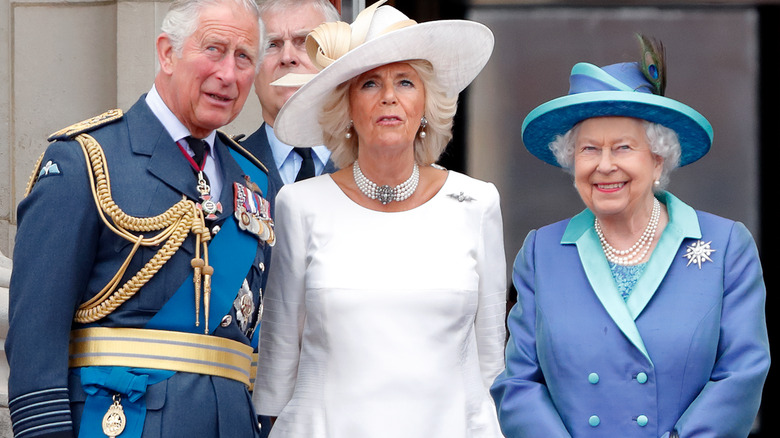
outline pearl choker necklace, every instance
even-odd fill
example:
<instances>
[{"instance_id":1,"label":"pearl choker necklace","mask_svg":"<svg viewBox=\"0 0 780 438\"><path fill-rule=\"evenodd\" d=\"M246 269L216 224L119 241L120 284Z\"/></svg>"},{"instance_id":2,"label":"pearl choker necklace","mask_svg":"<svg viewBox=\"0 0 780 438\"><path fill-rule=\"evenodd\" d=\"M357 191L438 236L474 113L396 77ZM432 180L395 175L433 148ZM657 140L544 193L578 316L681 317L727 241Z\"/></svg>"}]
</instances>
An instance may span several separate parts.
<instances>
[{"instance_id":1,"label":"pearl choker necklace","mask_svg":"<svg viewBox=\"0 0 780 438\"><path fill-rule=\"evenodd\" d=\"M641 263L647 254L655 237L660 217L660 202L654 198L654 203L650 219L647 226L637 242L630 248L626 250L618 250L609 244L604 235L597 217L594 222L594 226L605 254L608 260L613 263L623 265L635 265Z\"/></svg>"},{"instance_id":2,"label":"pearl choker necklace","mask_svg":"<svg viewBox=\"0 0 780 438\"><path fill-rule=\"evenodd\" d=\"M361 192L369 198L378 200L384 205L394 201L398 202L409 198L415 191L419 182L419 169L417 164L415 163L413 168L412 175L404 182L394 187L387 185L379 186L367 178L361 171L357 159L353 164L353 176L356 183Z\"/></svg>"}]
</instances>

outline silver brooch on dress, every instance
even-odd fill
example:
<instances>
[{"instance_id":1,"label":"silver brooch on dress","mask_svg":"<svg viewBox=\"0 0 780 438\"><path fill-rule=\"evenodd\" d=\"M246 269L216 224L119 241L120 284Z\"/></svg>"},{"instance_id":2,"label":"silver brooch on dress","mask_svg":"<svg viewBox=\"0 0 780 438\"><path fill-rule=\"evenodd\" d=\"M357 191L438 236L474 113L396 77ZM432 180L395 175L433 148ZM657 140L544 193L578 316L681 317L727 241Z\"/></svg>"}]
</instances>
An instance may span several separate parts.
<instances>
[{"instance_id":1,"label":"silver brooch on dress","mask_svg":"<svg viewBox=\"0 0 780 438\"><path fill-rule=\"evenodd\" d=\"M701 240L687 246L686 253L682 256L689 259L686 266L690 266L693 263L697 264L700 270L702 263L708 261L712 262L713 261L710 257L711 254L716 251L710 247L711 242L705 242Z\"/></svg>"},{"instance_id":2,"label":"silver brooch on dress","mask_svg":"<svg viewBox=\"0 0 780 438\"><path fill-rule=\"evenodd\" d=\"M447 195L447 196L457 200L459 202L465 202L463 201L469 202L474 201L477 199L471 197L471 196L465 194L461 191L460 193L452 193Z\"/></svg>"}]
</instances>

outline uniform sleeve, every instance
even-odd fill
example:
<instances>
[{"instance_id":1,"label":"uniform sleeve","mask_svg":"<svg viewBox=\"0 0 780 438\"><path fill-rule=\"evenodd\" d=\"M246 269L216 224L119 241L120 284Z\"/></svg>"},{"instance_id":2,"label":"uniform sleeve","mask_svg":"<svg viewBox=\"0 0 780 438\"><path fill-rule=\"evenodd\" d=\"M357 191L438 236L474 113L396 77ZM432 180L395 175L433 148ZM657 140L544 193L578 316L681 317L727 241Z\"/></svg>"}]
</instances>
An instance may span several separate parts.
<instances>
[{"instance_id":1,"label":"uniform sleeve","mask_svg":"<svg viewBox=\"0 0 780 438\"><path fill-rule=\"evenodd\" d=\"M485 388L489 388L493 381L503 368L503 355L506 336L505 327L506 303L506 285L507 281L506 262L503 240L503 226L498 191L491 183L490 201L483 215L482 222L480 245L477 264L479 273L479 299L475 327L481 372Z\"/></svg>"},{"instance_id":2,"label":"uniform sleeve","mask_svg":"<svg viewBox=\"0 0 780 438\"><path fill-rule=\"evenodd\" d=\"M724 265L724 291L717 358L709 381L677 422L676 428L681 438L694 437L743 437L748 435L760 404L762 390L768 371L770 361L765 312L766 292L758 252L752 237L744 225L735 222L726 250Z\"/></svg>"},{"instance_id":3,"label":"uniform sleeve","mask_svg":"<svg viewBox=\"0 0 780 438\"><path fill-rule=\"evenodd\" d=\"M72 428L68 392L68 345L73 316L84 295L96 252L100 229L99 219L89 186L84 155L79 145L73 142L58 142L51 145L44 156L43 163L49 163L30 193L18 206L18 223L9 296L9 330L5 346L10 367L9 382L9 406L15 435L42 437L72 436Z\"/></svg>"},{"instance_id":4,"label":"uniform sleeve","mask_svg":"<svg viewBox=\"0 0 780 438\"><path fill-rule=\"evenodd\" d=\"M513 280L518 296L518 301L509 314L507 323L510 335L506 350L506 369L500 374L491 388L491 392L496 404L502 431L507 438L540 437L570 437L550 397L536 354L536 324L534 248L536 232L530 231L513 265Z\"/></svg>"},{"instance_id":5,"label":"uniform sleeve","mask_svg":"<svg viewBox=\"0 0 780 438\"><path fill-rule=\"evenodd\" d=\"M266 291L264 297L264 307L260 338L258 368L253 397L256 410L260 415L277 416L292 397L297 375L305 314L305 245L300 215L296 208L294 199L289 196L290 191L283 187L276 198L276 213L275 217L277 242L272 251L272 261Z\"/></svg>"}]
</instances>

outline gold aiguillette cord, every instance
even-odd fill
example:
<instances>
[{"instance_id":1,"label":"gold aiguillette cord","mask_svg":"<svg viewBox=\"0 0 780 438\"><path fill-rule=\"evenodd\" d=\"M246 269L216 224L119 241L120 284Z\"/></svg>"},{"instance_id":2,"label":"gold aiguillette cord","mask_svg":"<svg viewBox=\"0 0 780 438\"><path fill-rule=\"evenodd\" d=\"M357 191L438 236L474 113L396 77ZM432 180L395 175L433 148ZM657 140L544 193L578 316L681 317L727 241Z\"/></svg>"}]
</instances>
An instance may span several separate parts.
<instances>
[{"instance_id":1,"label":"gold aiguillette cord","mask_svg":"<svg viewBox=\"0 0 780 438\"><path fill-rule=\"evenodd\" d=\"M193 275L195 307L195 326L200 326L200 315L201 288L203 293L204 323L204 333L209 334L209 323L211 288L211 278L214 271L213 267L208 264L208 249L207 242L210 240L211 236L205 224L202 211L198 209L198 214L200 221L200 227L192 227L196 237L196 249L195 256L190 263L193 268ZM201 249L202 248L203 256L201 259Z\"/></svg>"}]
</instances>

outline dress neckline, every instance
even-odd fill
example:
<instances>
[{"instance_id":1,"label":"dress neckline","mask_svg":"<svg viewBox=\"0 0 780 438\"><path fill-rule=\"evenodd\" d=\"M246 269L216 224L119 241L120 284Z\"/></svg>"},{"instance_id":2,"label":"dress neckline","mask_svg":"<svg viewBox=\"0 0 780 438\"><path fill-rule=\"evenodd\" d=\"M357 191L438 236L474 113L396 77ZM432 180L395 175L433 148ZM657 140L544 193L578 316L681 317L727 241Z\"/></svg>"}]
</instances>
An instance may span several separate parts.
<instances>
[{"instance_id":1,"label":"dress neckline","mask_svg":"<svg viewBox=\"0 0 780 438\"><path fill-rule=\"evenodd\" d=\"M335 181L330 174L324 174L329 180L332 185L342 198L355 207L355 208L369 212L380 214L400 214L413 212L421 210L436 200L436 199L441 197L445 189L449 184L451 180L452 171L446 170L447 174L444 182L437 192L428 200L417 206L408 210L390 212L375 210L359 204L349 197Z\"/></svg>"}]
</instances>

